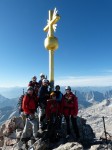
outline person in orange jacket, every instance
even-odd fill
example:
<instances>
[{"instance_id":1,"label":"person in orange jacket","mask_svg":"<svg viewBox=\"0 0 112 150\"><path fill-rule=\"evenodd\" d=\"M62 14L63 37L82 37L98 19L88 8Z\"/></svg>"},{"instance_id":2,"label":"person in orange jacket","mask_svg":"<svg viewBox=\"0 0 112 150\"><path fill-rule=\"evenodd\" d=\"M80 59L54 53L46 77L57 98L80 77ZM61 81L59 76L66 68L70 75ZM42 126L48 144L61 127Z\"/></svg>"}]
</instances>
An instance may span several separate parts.
<instances>
[{"instance_id":1,"label":"person in orange jacket","mask_svg":"<svg viewBox=\"0 0 112 150\"><path fill-rule=\"evenodd\" d=\"M47 100L46 109L46 114L47 120L52 120L53 115L58 116L60 116L61 112L61 105L58 105L58 102L56 100L56 93L55 92L51 92L50 97L51 98Z\"/></svg>"},{"instance_id":2,"label":"person in orange jacket","mask_svg":"<svg viewBox=\"0 0 112 150\"><path fill-rule=\"evenodd\" d=\"M67 127L67 133L66 138L67 138L69 137L71 133L70 128L70 118L71 120L73 129L77 139L79 139L80 135L79 137L79 132L77 124L77 120L78 108L78 101L76 96L71 92L71 88L70 86L66 86L65 89L66 92L64 96L63 95L62 106L62 113L64 116L66 121Z\"/></svg>"},{"instance_id":3,"label":"person in orange jacket","mask_svg":"<svg viewBox=\"0 0 112 150\"><path fill-rule=\"evenodd\" d=\"M47 125L48 133L48 137L52 143L53 142L54 142L56 138L58 128L60 115L61 115L61 106L57 103L56 98L56 94L55 92L51 92L50 97L51 98L47 100L46 109L46 115L48 126Z\"/></svg>"}]
</instances>

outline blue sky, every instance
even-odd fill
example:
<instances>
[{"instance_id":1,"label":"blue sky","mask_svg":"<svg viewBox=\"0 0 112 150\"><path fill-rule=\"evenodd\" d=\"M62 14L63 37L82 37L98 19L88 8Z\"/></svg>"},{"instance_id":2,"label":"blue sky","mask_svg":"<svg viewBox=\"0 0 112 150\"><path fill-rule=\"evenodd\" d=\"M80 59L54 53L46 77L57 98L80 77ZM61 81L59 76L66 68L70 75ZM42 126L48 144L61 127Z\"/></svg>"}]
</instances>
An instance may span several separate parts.
<instances>
[{"instance_id":1,"label":"blue sky","mask_svg":"<svg viewBox=\"0 0 112 150\"><path fill-rule=\"evenodd\" d=\"M48 15L48 10L54 9L56 7L61 17L58 23L57 30L55 34L59 41L59 48L55 52L55 84L77 86L112 86L112 20L112 0L46 0L0 0L0 87L26 86L31 78L36 75L39 81L39 74L42 72L49 76L48 74L49 70L48 65L48 51L44 47L44 40L47 34L43 30L47 23Z\"/></svg>"}]
</instances>

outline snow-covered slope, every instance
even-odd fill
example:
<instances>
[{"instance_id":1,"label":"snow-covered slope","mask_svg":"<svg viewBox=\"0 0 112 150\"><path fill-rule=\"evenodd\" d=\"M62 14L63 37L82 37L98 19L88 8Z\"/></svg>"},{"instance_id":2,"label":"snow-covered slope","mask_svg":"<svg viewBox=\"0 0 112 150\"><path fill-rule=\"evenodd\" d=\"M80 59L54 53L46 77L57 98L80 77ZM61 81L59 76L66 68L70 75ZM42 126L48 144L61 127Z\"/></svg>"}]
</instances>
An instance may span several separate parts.
<instances>
[{"instance_id":1,"label":"snow-covered slope","mask_svg":"<svg viewBox=\"0 0 112 150\"><path fill-rule=\"evenodd\" d=\"M20 115L18 114L18 110L17 112L14 107L9 106L5 106L7 107L0 108L0 124L4 123L5 121L15 115L16 116Z\"/></svg>"},{"instance_id":2,"label":"snow-covered slope","mask_svg":"<svg viewBox=\"0 0 112 150\"><path fill-rule=\"evenodd\" d=\"M5 98L4 96L0 95L0 124L1 124L8 119L11 114L15 111L17 104L18 98L12 99Z\"/></svg>"},{"instance_id":3,"label":"snow-covered slope","mask_svg":"<svg viewBox=\"0 0 112 150\"><path fill-rule=\"evenodd\" d=\"M112 134L112 99L106 99L101 102L90 107L85 109L79 110L79 116L81 116L87 119L88 124L90 124L97 135L98 137L101 136L101 135L104 131L103 117L105 117L105 124L107 132L110 132L108 133Z\"/></svg>"}]
</instances>

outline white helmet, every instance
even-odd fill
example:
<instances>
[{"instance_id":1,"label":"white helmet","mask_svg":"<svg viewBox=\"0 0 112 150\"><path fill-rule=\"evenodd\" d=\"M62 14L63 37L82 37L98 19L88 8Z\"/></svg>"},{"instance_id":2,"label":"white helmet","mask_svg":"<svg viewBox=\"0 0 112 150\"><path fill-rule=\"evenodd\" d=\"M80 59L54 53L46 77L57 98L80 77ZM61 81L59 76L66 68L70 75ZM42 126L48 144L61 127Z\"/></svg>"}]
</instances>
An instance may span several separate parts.
<instances>
[{"instance_id":1,"label":"white helmet","mask_svg":"<svg viewBox=\"0 0 112 150\"><path fill-rule=\"evenodd\" d=\"M71 87L70 86L66 86L65 89L66 90L71 90Z\"/></svg>"},{"instance_id":2,"label":"white helmet","mask_svg":"<svg viewBox=\"0 0 112 150\"><path fill-rule=\"evenodd\" d=\"M48 83L48 80L47 79L43 79L42 82L44 83Z\"/></svg>"},{"instance_id":3,"label":"white helmet","mask_svg":"<svg viewBox=\"0 0 112 150\"><path fill-rule=\"evenodd\" d=\"M42 73L40 73L40 77L43 76L45 77L46 76Z\"/></svg>"}]
</instances>

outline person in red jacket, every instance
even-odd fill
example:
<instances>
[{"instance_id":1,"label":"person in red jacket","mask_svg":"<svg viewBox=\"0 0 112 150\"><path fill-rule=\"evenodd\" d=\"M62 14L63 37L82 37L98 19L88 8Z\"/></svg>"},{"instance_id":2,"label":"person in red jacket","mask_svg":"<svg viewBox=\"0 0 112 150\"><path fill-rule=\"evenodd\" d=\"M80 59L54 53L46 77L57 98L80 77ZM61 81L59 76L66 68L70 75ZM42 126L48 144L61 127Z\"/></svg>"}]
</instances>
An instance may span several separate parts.
<instances>
[{"instance_id":1,"label":"person in red jacket","mask_svg":"<svg viewBox=\"0 0 112 150\"><path fill-rule=\"evenodd\" d=\"M47 100L46 109L46 116L48 124L47 129L48 129L48 133L47 135L50 141L53 142L54 142L57 136L57 133L59 121L59 117L61 114L61 109L60 104L59 106L56 100L56 94L55 92L51 92L50 97L51 98Z\"/></svg>"},{"instance_id":2,"label":"person in red jacket","mask_svg":"<svg viewBox=\"0 0 112 150\"><path fill-rule=\"evenodd\" d=\"M67 138L69 137L71 132L70 129L70 118L72 123L72 124L75 135L76 133L76 138L79 139L80 135L79 137L79 132L77 124L77 120L78 108L78 104L77 97L71 92L71 88L72 87L68 86L64 88L66 89L65 90L66 92L64 96L63 95L62 106L62 112L65 117L66 122L67 126L67 134L66 138Z\"/></svg>"},{"instance_id":3,"label":"person in red jacket","mask_svg":"<svg viewBox=\"0 0 112 150\"><path fill-rule=\"evenodd\" d=\"M33 87L28 87L27 89L27 93L24 95L22 103L22 107L25 117L26 115L26 120L22 135L21 134L21 138L18 144L19 149L21 148L26 138L27 140L28 136L27 138L27 132L29 131L29 127L30 123L32 125L33 135L32 139L36 140L34 139L36 139L38 135L37 136L38 132L38 123L36 117L35 119L35 114L37 107L38 100L35 94L34 95L34 91Z\"/></svg>"}]
</instances>

